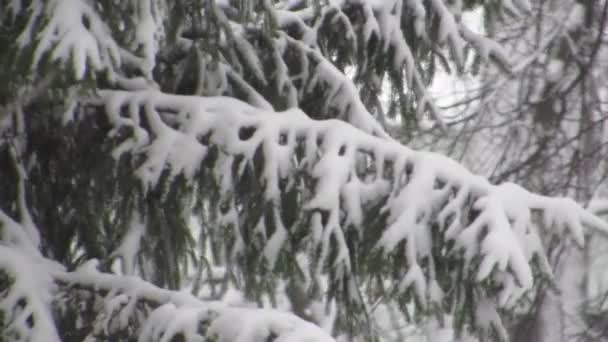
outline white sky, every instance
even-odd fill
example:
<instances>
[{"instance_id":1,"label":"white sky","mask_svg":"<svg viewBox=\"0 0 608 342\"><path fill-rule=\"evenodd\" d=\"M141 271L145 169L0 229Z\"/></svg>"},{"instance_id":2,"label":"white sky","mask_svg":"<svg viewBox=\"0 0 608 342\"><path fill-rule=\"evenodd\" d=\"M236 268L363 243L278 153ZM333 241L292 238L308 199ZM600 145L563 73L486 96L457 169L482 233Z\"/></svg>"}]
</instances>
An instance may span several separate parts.
<instances>
[{"instance_id":1,"label":"white sky","mask_svg":"<svg viewBox=\"0 0 608 342\"><path fill-rule=\"evenodd\" d=\"M462 98L466 91L466 86L474 88L477 84L474 77L467 75L457 75L456 68L453 63L449 62L452 69L452 74L447 74L440 66L429 89L429 90L438 106L441 107L449 105ZM466 26L474 32L484 35L482 8L479 7L473 11L463 12L462 19ZM466 63L469 63L472 61L473 56L472 53Z\"/></svg>"}]
</instances>

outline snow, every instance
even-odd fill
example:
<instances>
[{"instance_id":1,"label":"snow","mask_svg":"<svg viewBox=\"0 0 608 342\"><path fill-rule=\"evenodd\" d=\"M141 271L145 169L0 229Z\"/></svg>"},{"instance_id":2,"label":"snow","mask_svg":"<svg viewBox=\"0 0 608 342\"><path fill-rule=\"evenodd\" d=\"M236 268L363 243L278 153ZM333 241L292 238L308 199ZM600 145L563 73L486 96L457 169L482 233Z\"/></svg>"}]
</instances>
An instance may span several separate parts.
<instances>
[{"instance_id":1,"label":"snow","mask_svg":"<svg viewBox=\"0 0 608 342\"><path fill-rule=\"evenodd\" d=\"M30 237L28 235L18 222L15 221L1 210L0 211L0 221L2 229L0 231L0 236L2 237L2 241L12 244L24 250L37 254L38 252L37 248L33 244Z\"/></svg>"},{"instance_id":2,"label":"snow","mask_svg":"<svg viewBox=\"0 0 608 342\"><path fill-rule=\"evenodd\" d=\"M273 209L274 215L274 220L276 225L276 229L268 241L264 249L264 254L268 262L271 269L273 268L277 260L280 250L284 244L287 239L287 230L283 225L277 208Z\"/></svg>"},{"instance_id":3,"label":"snow","mask_svg":"<svg viewBox=\"0 0 608 342\"><path fill-rule=\"evenodd\" d=\"M442 194L433 192L421 199L420 194L427 192L434 187L435 175L432 163L421 162L414 168L408 185L390 202L390 207L386 208L391 214L389 218L389 222L393 222L383 234L381 238L378 242L378 246L382 248L387 252L392 251L398 243L406 239L410 240L411 245L407 249L418 249L417 254L424 256L428 255L430 251L430 243L428 243L426 236L420 236L419 232L428 231L429 218L434 208L434 204L437 200L436 196Z\"/></svg>"},{"instance_id":4,"label":"snow","mask_svg":"<svg viewBox=\"0 0 608 342\"><path fill-rule=\"evenodd\" d=\"M350 262L342 224L338 219L340 208L348 208L348 222L356 224L361 221L361 211L365 201L360 190L363 183L354 172L361 153L374 155L378 175L384 173L383 164L389 160L393 165L392 182L379 185L375 191L389 196L385 209L389 215L389 224L376 246L389 254L400 242L407 241L408 271L402 283L403 290L412 284L420 298L426 298L428 281L417 262L429 254L431 246L430 225L435 219L447 226L444 233L447 238L454 239L468 261L478 255L482 257L476 279L482 281L490 277L504 284L501 303L511 302L521 292L518 288L529 289L533 281L530 263L533 256L539 256L542 264L547 264L532 217L532 211L542 211L547 223L559 229L568 229L577 243L583 243L583 225L608 232L608 225L571 200L563 198L549 198L533 194L514 184L491 185L486 179L472 174L455 161L438 154L412 150L395 142L368 134L341 121L333 120L319 121L310 119L295 109L282 113L267 112L227 98L201 98L170 95L154 91L134 93L107 91L100 93L106 103L111 103L109 116L120 124L118 109L123 106L146 108L148 113L169 109L176 113L189 113L178 116L190 139L183 143L200 146L195 137L211 133L210 142L221 147L227 156L220 165L228 171L233 163L229 156L239 154L251 159L259 146L263 146L264 170L261 176L267 190L266 197L271 201L278 200L278 184L281 179L292 177L298 168L291 164L295 141L303 141L305 159L302 163L317 181L312 196L305 205L306 210L320 210L328 213L328 221L322 226L318 215L313 215L312 237L321 247L320 266L327 262L330 236L336 238L338 254L333 264L339 274L349 274ZM274 234L268 238L264 252L269 263L273 265L286 238L286 228L279 224ZM471 222L464 221L463 211L471 197L478 216ZM186 133L163 126L163 130L156 129L157 140ZM255 133L244 141L238 137L241 127L255 127ZM232 181L225 171L220 171L224 192L232 188ZM172 153L171 144L160 152L150 154L149 158L162 160L157 156ZM190 168L199 167L200 159L190 156ZM515 281L502 275L503 271L512 273ZM186 145L179 149L192 150L197 148ZM238 223L235 212L230 221ZM189 168L182 168L175 172L186 172ZM159 161L154 164L161 168L163 164ZM445 185L437 188L437 182Z\"/></svg>"},{"instance_id":5,"label":"snow","mask_svg":"<svg viewBox=\"0 0 608 342\"><path fill-rule=\"evenodd\" d=\"M590 212L595 214L598 215L605 215L606 212L608 212L608 199L604 198L600 198L596 197L591 200L587 207L587 208Z\"/></svg>"},{"instance_id":6,"label":"snow","mask_svg":"<svg viewBox=\"0 0 608 342\"><path fill-rule=\"evenodd\" d=\"M156 17L154 13L159 10L154 6L155 2L146 0L143 1L139 1L137 6L135 38L133 44L136 47L142 47L145 64L143 65L143 69L147 78L152 80L152 70L155 65L155 61L159 48L158 40L163 33L162 28L161 19Z\"/></svg>"},{"instance_id":7,"label":"snow","mask_svg":"<svg viewBox=\"0 0 608 342\"><path fill-rule=\"evenodd\" d=\"M26 341L37 342L47 341L51 342L60 341L51 313L50 304L54 297L55 285L53 279L49 274L49 270L60 271L63 267L28 251L9 247L5 245L0 245L0 269L6 272L13 281L6 294L0 297L0 310L7 315L3 323L7 324L3 333L4 337L10 336L14 342ZM32 322L32 327L28 321Z\"/></svg>"},{"instance_id":8,"label":"snow","mask_svg":"<svg viewBox=\"0 0 608 342\"><path fill-rule=\"evenodd\" d=\"M262 340L272 334L277 338L273 341L282 342L314 342L312 341L326 342L335 341L330 336L318 327L308 322L302 320L292 315L272 310L266 310L265 314L260 314L260 310L252 309L237 309L227 308L210 324L208 335L219 337L218 341L224 342L235 341L257 341ZM239 328L235 329L235 322L239 322Z\"/></svg>"},{"instance_id":9,"label":"snow","mask_svg":"<svg viewBox=\"0 0 608 342\"><path fill-rule=\"evenodd\" d=\"M251 163L259 146L263 146L264 170L260 175L269 190L265 195L271 202L278 199L278 183L282 178L291 177L302 167L308 168L317 182L306 205L307 210L318 211L313 215L312 238L321 248L320 262L316 266L315 277L321 277L324 264L330 263L339 278L347 277L352 268L339 211L347 208L351 224L361 222L362 208L370 198L389 196L385 208L389 216L389 223L376 246L390 254L400 242L406 242L406 272L399 285L400 292L412 287L422 303L440 300L443 292L433 277L433 270L423 270L419 259L428 256L432 245L430 227L435 218L445 226L443 233L447 238L455 240L469 261L476 256L482 257L476 279L480 282L490 278L503 285L499 299L480 308L486 325L498 325L491 307L510 303L532 285L531 258L535 255L545 257L537 233L533 228L532 211L542 211L548 225L569 230L576 241L583 244L583 225L608 232L608 225L570 199L545 197L533 194L514 184L493 185L483 178L472 174L455 161L437 154L412 150L396 142L372 135L338 120L311 120L294 108L284 113L268 112L229 98L206 98L169 95L157 91L127 92L107 90L99 93L112 123L137 128L141 122L138 115L146 115L152 134L139 145L130 149L122 147L121 153L147 153L142 168L153 167L154 173L138 171L137 175L147 184L154 185L160 171L168 167L173 175L182 174L190 179L201 165L204 154L191 153L207 149L197 138L209 134L209 144L221 147L222 155L215 164L215 172L224 193L228 193L232 187L231 171L235 155L241 155ZM112 294L106 307L107 315L116 310L132 310L134 301L143 298L160 304L146 324L142 336L163 338L173 333L193 334L198 321L211 320L209 332L225 339L262 337L274 332L285 340L304 341L326 335L320 331L303 333L296 329L302 322L283 313L238 309L224 309L216 304L203 303L190 295L160 289L135 277L100 274L94 260L71 273L58 272L52 275L61 281L108 290ZM135 220L114 255L124 258L125 274L131 274L134 252L144 232L142 223ZM277 227L273 235L265 238L264 254L272 268L286 240L288 231L282 226L276 206L274 212ZM376 175L385 175L384 165L389 162L394 166L389 180L378 177L361 180L355 171L358 161L364 155L372 156L369 164L376 167ZM4 234L13 234L12 240L18 242L21 225L5 217ZM296 140L302 142L306 159L300 166L292 165ZM238 227L238 214L233 206L223 217L224 223ZM463 219L468 199L472 199L476 217L471 223ZM226 325L238 315L245 321L240 330L227 330ZM238 135L242 127L255 127L254 134L244 140ZM329 240L334 237L337 250L335 259L329 260ZM245 247L242 238L237 238L235 253ZM173 127L165 124L162 117L172 115ZM322 222L320 212L328 213L327 222ZM125 325L127 314L117 322ZM370 194L362 191L369 186Z\"/></svg>"},{"instance_id":10,"label":"snow","mask_svg":"<svg viewBox=\"0 0 608 342\"><path fill-rule=\"evenodd\" d=\"M169 341L179 332L189 341L204 341L204 337L215 337L220 341L253 341L262 340L271 335L277 336L275 341L313 342L334 341L329 335L320 328L291 314L271 309L258 309L239 307L229 307L225 303L212 301L202 301L185 292L176 292L159 288L138 278L102 273L96 270L96 263L92 262L73 272L58 272L53 275L64 282L106 290L119 294L113 299L114 307L140 299L159 304L144 321L138 341ZM201 336L198 332L201 324L207 325ZM121 295L120 292L130 294L127 296Z\"/></svg>"},{"instance_id":11,"label":"snow","mask_svg":"<svg viewBox=\"0 0 608 342\"><path fill-rule=\"evenodd\" d=\"M508 333L503 325L499 315L490 299L484 298L480 300L475 310L476 323L478 327L479 327L487 333L489 333L491 328L495 329L500 340L508 340Z\"/></svg>"},{"instance_id":12,"label":"snow","mask_svg":"<svg viewBox=\"0 0 608 342\"><path fill-rule=\"evenodd\" d=\"M120 257L122 262L122 267L124 275L133 275L134 273L135 259L140 249L140 242L146 231L145 227L145 223L138 219L138 214L134 212L129 229L123 238L121 243L117 249L112 254L113 257Z\"/></svg>"},{"instance_id":13,"label":"snow","mask_svg":"<svg viewBox=\"0 0 608 342\"><path fill-rule=\"evenodd\" d=\"M32 2L33 14L30 18L26 29L19 38L19 42L22 47L34 40L38 40L33 57L32 68L36 68L44 55L50 52L51 61L59 60L72 67L76 79L83 79L88 66L94 70L111 69L113 65L120 63L118 48L102 20L94 9L86 2L79 0L49 0L44 9L44 13L50 15L50 19L43 29L35 35L32 31L38 16L43 13L42 4L38 2ZM89 25L83 22L84 17Z\"/></svg>"},{"instance_id":14,"label":"snow","mask_svg":"<svg viewBox=\"0 0 608 342\"><path fill-rule=\"evenodd\" d=\"M449 43L455 60L458 65L463 65L464 61L463 50L463 42L458 32L458 26L453 15L449 11L442 0L431 0L431 5L436 13L440 16L440 20L438 38L438 42L442 43L447 40Z\"/></svg>"},{"instance_id":15,"label":"snow","mask_svg":"<svg viewBox=\"0 0 608 342\"><path fill-rule=\"evenodd\" d=\"M575 2L572 9L569 12L569 14L565 22L565 25L568 30L573 31L582 26L585 22L585 13L586 9L584 4L577 2Z\"/></svg>"},{"instance_id":16,"label":"snow","mask_svg":"<svg viewBox=\"0 0 608 342\"><path fill-rule=\"evenodd\" d=\"M263 84L267 83L261 61L259 59L256 53L254 48L239 32L235 32L234 38L234 42L235 46L242 56L244 61L249 67L255 77Z\"/></svg>"},{"instance_id":17,"label":"snow","mask_svg":"<svg viewBox=\"0 0 608 342\"><path fill-rule=\"evenodd\" d=\"M554 83L555 83L560 80L563 76L564 70L564 63L562 60L556 59L551 59L547 65L546 78L547 82Z\"/></svg>"},{"instance_id":18,"label":"snow","mask_svg":"<svg viewBox=\"0 0 608 342\"><path fill-rule=\"evenodd\" d=\"M444 326L442 327L436 319L430 319L428 323L426 324L425 328L428 342L450 342L454 341L454 333L453 329L449 328L451 325Z\"/></svg>"},{"instance_id":19,"label":"snow","mask_svg":"<svg viewBox=\"0 0 608 342\"><path fill-rule=\"evenodd\" d=\"M372 117L358 95L358 90L352 81L332 64L319 55L319 52L311 52L318 63L313 72L307 88L312 89L319 83L328 87L327 94L331 94L328 97L328 104L341 111L339 116L356 127L380 137L389 138L388 134L384 130L377 120ZM304 45L297 41L288 38L289 41L298 45L302 50L309 50Z\"/></svg>"},{"instance_id":20,"label":"snow","mask_svg":"<svg viewBox=\"0 0 608 342\"><path fill-rule=\"evenodd\" d=\"M190 307L182 308L178 310L175 305L170 302L159 307L152 312L142 328L138 341L151 341L168 342L180 332L187 341L204 341L204 337L198 336L197 330L200 322L206 320L208 315L207 311L199 307Z\"/></svg>"},{"instance_id":21,"label":"snow","mask_svg":"<svg viewBox=\"0 0 608 342\"><path fill-rule=\"evenodd\" d=\"M164 10L158 1L138 1L132 22L135 28L130 50L118 48L103 21L89 1L79 0L30 1L30 18L18 42L21 47L34 44L33 71L47 57L68 67L78 81L105 70L112 84L128 91L103 90L90 104L103 104L113 130L108 134L115 138L123 127L134 133L112 151L116 160L126 153L142 157L136 173L146 190L156 187L163 175L193 180L203 165L210 145L220 150L211 174L227 198L235 186L233 170L237 159L243 157L236 177L253 165L258 151L263 159L263 169L256 175L264 186L264 199L272 208L275 230L269 237L262 219L254 230L262 238L264 258L272 269L288 241L288 229L280 218L281 181L303 188L302 173L314 181L301 200L303 212L311 215L310 233L312 249L320 249L319 260L311 261L316 283L327 282L326 268L331 267L336 278L347 281L352 301L360 301L345 234L352 225L362 237L365 210L369 204L383 199L388 222L375 246L386 255L397 252L399 244L405 244L406 265L398 286L402 293L412 288L421 303L440 303L445 295L436 278L431 250L435 243L430 228L438 223L443 239L456 241L456 252L462 251L478 282L493 281L502 287L497 298L482 298L475 314L481 329L494 328L505 335L496 307L510 307L534 281L530 264L536 256L545 275L550 272L534 217L540 211L546 224L560 234L566 229L577 244L583 244L585 227L608 233L608 224L570 199L542 197L511 183L494 185L449 158L429 152L411 150L391 138L362 102L356 84L324 56L317 45L320 21L310 24L316 14L311 7L293 12L296 1L282 2L282 10L267 9L280 27L296 27L303 36L299 41L280 31L271 37L276 72L267 75L255 48L246 36L246 28L219 15L234 36L223 35L223 47L230 43L251 75L264 85L274 79L278 94L288 96L288 111L276 113L269 102L243 79L241 67L201 58L198 93L222 94L233 86L239 87L250 104L224 97L191 97L163 94L151 79L163 33ZM112 324L127 326L139 300L146 302L152 313L144 319L139 341L168 341L180 332L189 340L203 340L198 331L204 322L203 334L224 341L246 341L276 336L275 341L334 341L329 335L336 313L335 304L323 329L279 310L248 308L197 299L189 293L163 290L137 277L134 266L141 240L146 235L145 224L136 214L112 257L122 259L123 275L99 273L97 260L90 260L72 273L40 256L40 238L26 205L25 169L17 162L19 223L0 210L0 265L15 282L0 301L0 307L11 314L10 328L25 340L59 340L49 307L57 282L104 291L103 314L96 329L113 330ZM467 28L460 20L462 2L456 1L449 7L443 0L420 1L345 0L329 2L321 11L334 26L339 26L354 50L361 48L365 55L372 38L379 38L384 52L394 51L391 62L395 71L405 71L408 85L417 96L419 118L428 110L440 124L443 119L427 92L401 28L404 13L411 13L416 36L428 43L426 17L439 19L438 43L448 45L458 65L464 65L464 43L470 44L485 61L492 58L508 64L507 53L495 42ZM296 108L302 92L318 87L326 89L327 105L322 114L336 109L338 120L313 120ZM231 227L235 238L231 257L242 255L248 246L241 233L239 210L233 204L218 220L221 227ZM289 47L300 53L301 74L291 76L283 58ZM341 9L361 3L363 23L355 28ZM531 10L528 0L502 0L502 5L516 15ZM547 65L547 79L554 82L563 76L563 62L554 59ZM581 26L582 4L574 7L565 25L569 30ZM144 76L129 78L114 70L121 62L140 70ZM434 340L450 340L451 331L435 326ZM243 129L253 129L253 134L245 139L240 134ZM295 80L308 85L308 89L295 89ZM298 162L296 147L302 147L304 159ZM11 1L13 12L18 10L22 2ZM231 3L221 0L217 5L226 9ZM356 168L362 167L366 174L362 178ZM357 29L362 31L362 39L357 41ZM27 321L34 316L33 328Z\"/></svg>"},{"instance_id":22,"label":"snow","mask_svg":"<svg viewBox=\"0 0 608 342\"><path fill-rule=\"evenodd\" d=\"M472 31L467 27L461 24L459 26L462 38L474 47L476 51L484 62L489 62L491 57L495 58L499 62L506 66L510 66L510 59L507 55L507 51L499 43L480 34L478 34Z\"/></svg>"},{"instance_id":23,"label":"snow","mask_svg":"<svg viewBox=\"0 0 608 342\"><path fill-rule=\"evenodd\" d=\"M409 268L399 285L399 291L404 292L412 285L414 285L414 289L418 299L422 302L423 305L426 305L427 282L422 270L418 264L413 263Z\"/></svg>"}]
</instances>

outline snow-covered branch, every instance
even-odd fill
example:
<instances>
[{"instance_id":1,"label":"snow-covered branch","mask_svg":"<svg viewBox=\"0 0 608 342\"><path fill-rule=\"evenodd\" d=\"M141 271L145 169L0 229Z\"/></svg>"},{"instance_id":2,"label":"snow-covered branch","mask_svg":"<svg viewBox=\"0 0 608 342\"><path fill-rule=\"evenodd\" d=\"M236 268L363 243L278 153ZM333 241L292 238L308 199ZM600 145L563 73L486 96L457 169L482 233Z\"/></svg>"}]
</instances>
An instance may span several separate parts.
<instances>
[{"instance_id":1,"label":"snow-covered branch","mask_svg":"<svg viewBox=\"0 0 608 342\"><path fill-rule=\"evenodd\" d=\"M82 79L90 67L94 71L112 68L115 64L120 64L120 57L119 50L106 25L94 7L80 0L69 0L67 1L32 1L27 10L31 13L25 29L19 38L18 42L21 48L35 43L36 48L33 55L32 68L37 68L44 55L50 53L50 61L58 60L65 64L71 65L76 79ZM40 28L41 17L49 18L47 22Z\"/></svg>"},{"instance_id":2,"label":"snow-covered branch","mask_svg":"<svg viewBox=\"0 0 608 342\"><path fill-rule=\"evenodd\" d=\"M384 125L402 122L409 130L431 117L441 126L444 117L426 89L444 47L459 67L466 65L468 44L483 59L511 66L510 56L495 41L469 30L461 19L464 4L461 0L203 1L124 0L120 1L53 0L12 1L0 9L0 20L7 28L0 42L15 41L14 51L0 53L8 83L0 88L0 151L0 323L10 340L63 339L64 328L84 339L134 337L163 341L179 336L194 341L217 338L221 340L332 341L328 334L372 337L374 309L385 306L426 315L442 312L463 313L453 325L466 328L476 325L482 333L492 327L504 338L498 308L509 308L541 277L551 277L540 231L563 239L562 230L582 245L586 228L608 232L608 224L570 199L540 196L512 183L494 184L441 154L415 150L397 142ZM260 308L287 308L309 322L279 311L239 307L200 298L224 298L233 290ZM531 69L550 44L541 43L534 56L510 69L514 72ZM514 14L528 12L528 0L503 0L500 4ZM388 86L392 87L388 112L380 98ZM546 70L558 73L561 64L549 63ZM495 97L508 81L492 86ZM564 48L577 50L572 38ZM572 35L569 23L560 31ZM392 121L396 110L403 116Z\"/></svg>"},{"instance_id":3,"label":"snow-covered branch","mask_svg":"<svg viewBox=\"0 0 608 342\"><path fill-rule=\"evenodd\" d=\"M104 295L106 306L105 319L98 320L99 327L94 330L105 329L108 334L108 321L111 317L120 320L115 327L125 328L133 318L136 302L141 301L149 305L150 311L141 323L138 341L168 341L179 334L187 341L198 341L204 338L215 338L221 341L261 341L271 337L276 341L335 341L329 335L318 327L291 314L270 309L261 309L242 307L232 307L221 302L203 301L186 292L162 289L135 276L124 276L98 272L96 260L91 260L73 272L57 272L53 274L55 280L64 286L81 288ZM235 321L240 323L235 327Z\"/></svg>"},{"instance_id":4,"label":"snow-covered branch","mask_svg":"<svg viewBox=\"0 0 608 342\"><path fill-rule=\"evenodd\" d=\"M134 276L124 276L98 272L96 260L90 260L75 271L67 272L59 265L49 260L3 245L0 248L0 268L9 278L9 285L0 298L0 310L5 313L3 337L16 341L60 341L52 314L51 302L65 300L56 294L71 288L83 290L100 297L104 304L97 317L89 338L97 336L110 336L142 317L138 341L168 341L179 334L187 341L199 341L204 338L213 338L230 341L261 341L271 337L276 341L335 341L329 335L318 327L291 314L270 309L259 309L247 307L232 307L220 302L203 301L187 293L163 289ZM144 303L146 308L137 305L138 301ZM136 311L146 315L137 316ZM234 325L235 320L239 322L238 326Z\"/></svg>"},{"instance_id":5,"label":"snow-covered branch","mask_svg":"<svg viewBox=\"0 0 608 342\"><path fill-rule=\"evenodd\" d=\"M2 337L18 342L23 341L39 342L44 341L56 342L60 341L51 311L51 306L56 290L55 284L51 274L62 270L62 266L56 263L23 249L15 248L9 245L0 244L0 280L9 288L2 288L0 295L0 310L3 320L3 328Z\"/></svg>"},{"instance_id":6,"label":"snow-covered branch","mask_svg":"<svg viewBox=\"0 0 608 342\"><path fill-rule=\"evenodd\" d=\"M323 101L336 109L338 116L361 128L371 128L371 133L387 136L357 96L351 96L360 84L370 82L370 75L381 76L388 74L404 75L408 86L419 100L418 115L426 112L442 126L442 116L438 107L431 102L414 56L416 52L404 33L403 23L412 20L414 29L414 38L422 41L427 47L448 45L459 66L464 63L464 46L467 41L483 57L491 56L503 64L509 62L496 43L487 38L475 35L460 22L461 8L457 5L449 6L442 0L431 1L428 7L419 0L366 1L346 0L323 4L317 9L310 3L295 4L271 1L261 9L233 7L225 2L210 2L204 6L200 18L188 13L188 20L164 24L160 18L174 10L183 11L182 5L151 1L130 1L114 6L100 3L93 5L81 0L34 2L26 8L18 1L14 2L10 14L28 13L28 21L18 39L19 49L34 48L31 64L33 69L49 61L58 61L72 69L76 79L95 76L96 72L105 71L110 81L139 87L142 76L132 76L132 70L136 69L149 84L154 77L153 70L164 77L175 77L176 85L190 78L196 79L195 89L199 95L236 94L250 94L250 100L260 103L261 94L267 95L271 89L288 100L270 104L277 108L300 106L315 96L314 89L319 80L329 89ZM355 82L342 74L343 67L353 67L358 76ZM332 32L338 27L346 31L346 42L337 41ZM180 49L179 58L159 62L158 57ZM438 16L438 28L425 22L430 14ZM191 62L183 57L192 54L198 59L209 59L210 63ZM333 58L326 50L333 51L341 61L336 69ZM246 11L261 11L255 15ZM507 8L511 2L502 2Z\"/></svg>"},{"instance_id":7,"label":"snow-covered branch","mask_svg":"<svg viewBox=\"0 0 608 342\"><path fill-rule=\"evenodd\" d=\"M181 173L190 180L199 169L207 167L206 158L210 149L215 147L228 157L213 166L223 177L225 189L233 189L241 177L259 163L260 153L263 167L257 176L264 189L263 198L275 207L274 219L277 226L267 240L264 254L272 267L287 240L289 227L284 226L279 215L285 183L295 186L303 181L301 174L314 180L309 196L303 195L299 203L301 209L311 213L313 218L310 235L315 236L323 258L331 254L328 249L330 239L336 242L335 260L321 260L321 266L328 262L345 280L353 269L346 234L352 226L364 231L362 220L370 202L381 201L388 219L374 247L387 255L399 254L399 246L405 246L407 265L402 265L407 271L408 284L415 284L418 297L423 301L428 298L429 266L421 271L422 260L433 257L432 248L437 243L431 233L434 225L438 225L443 239L456 241L456 248L464 252L465 266L478 258L482 259L476 268L478 282L490 278L502 285L501 306L511 302L515 283L525 289L532 287L533 275L530 264L535 256L545 265L545 256L536 227L535 212L542 214L545 224L561 229L567 228L577 242L583 243L583 226L608 232L608 225L569 199L545 197L530 193L515 184L492 185L484 178L471 173L455 161L434 153L412 150L394 141L378 138L341 121L332 120L322 121L312 120L297 109L279 113L263 111L233 99L217 97L207 98L170 95L157 92L142 92L100 91L100 103L104 103L109 117L116 127L127 126L136 130L149 130L153 140L139 142L140 149L117 147L123 153L145 154L145 161L137 172L146 187L155 187L163 169L174 176ZM141 128L137 120L123 116L123 109L128 109L132 115L143 109L150 127ZM238 216L244 209L236 207L230 213ZM125 142L126 146L133 146L134 135ZM221 170L238 170L235 174ZM230 221L239 224L237 218Z\"/></svg>"}]
</instances>

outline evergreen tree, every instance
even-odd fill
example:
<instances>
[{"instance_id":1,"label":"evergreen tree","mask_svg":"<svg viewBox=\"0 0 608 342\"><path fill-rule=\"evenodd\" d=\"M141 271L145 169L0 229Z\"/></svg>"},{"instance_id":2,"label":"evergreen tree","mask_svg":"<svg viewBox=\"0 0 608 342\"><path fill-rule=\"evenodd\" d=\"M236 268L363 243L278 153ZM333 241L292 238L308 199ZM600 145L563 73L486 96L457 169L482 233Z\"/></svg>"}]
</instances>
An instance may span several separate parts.
<instances>
[{"instance_id":1,"label":"evergreen tree","mask_svg":"<svg viewBox=\"0 0 608 342\"><path fill-rule=\"evenodd\" d=\"M470 31L460 20L462 9L476 4L442 0L344 1L276 1L272 0L192 1L17 0L1 2L0 101L0 323L3 339L14 341L92 340L285 341L379 340L392 338L382 324L387 318L412 322L433 316L439 328L453 327L460 336L472 332L483 338L507 338L499 313L510 310L535 279L552 276L537 227L540 223L557 229L545 233L565 240L564 229L580 244L584 243L583 226L608 232L608 225L570 199L539 196L511 183L494 185L447 157L404 147L387 133L386 125L397 116L410 132L426 120L445 130L441 115L425 90L437 63L447 65L445 54L461 69L469 51L508 68L508 57L498 43ZM525 12L530 6L525 0L503 1L507 8ZM388 83L391 102L387 112L382 107L382 87Z\"/></svg>"}]
</instances>

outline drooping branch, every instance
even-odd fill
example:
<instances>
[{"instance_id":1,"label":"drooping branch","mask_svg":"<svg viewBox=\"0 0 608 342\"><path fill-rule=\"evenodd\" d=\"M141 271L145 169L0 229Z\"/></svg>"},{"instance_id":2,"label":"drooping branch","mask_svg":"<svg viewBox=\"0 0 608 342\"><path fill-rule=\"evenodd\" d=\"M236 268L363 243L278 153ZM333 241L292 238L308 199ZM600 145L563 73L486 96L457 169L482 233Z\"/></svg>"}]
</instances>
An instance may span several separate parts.
<instances>
[{"instance_id":1,"label":"drooping branch","mask_svg":"<svg viewBox=\"0 0 608 342\"><path fill-rule=\"evenodd\" d=\"M272 205L272 219L276 226L265 238L264 256L272 269L293 228L284 224L280 214L286 184L300 184L305 178L314 181L308 195L301 195L297 205L312 216L308 233L321 251L320 271L330 264L336 277L350 283L353 269L348 234L352 226L366 234L362 221L369 203L381 201L387 220L372 248L386 256L399 254L405 248L406 271L403 289L415 284L417 296L423 303L429 295L427 287L432 285L433 264L422 261L434 257L432 250L437 238L430 233L437 224L443 240L456 242L454 252L463 251L465 271L475 270L477 283L489 279L501 285L499 305L513 303L519 287L526 289L532 287L533 275L530 264L535 256L545 266L546 262L533 217L539 211L547 225L569 230L577 242L583 243L583 226L608 232L608 225L569 199L545 197L531 193L514 184L491 185L485 178L471 173L455 161L434 153L412 150L394 141L378 138L341 121L332 120L322 121L312 120L296 109L278 113L264 111L230 98L205 98L170 95L157 92L100 91L99 98L90 103L104 104L109 118L118 127L127 127L148 132L149 139L138 140L143 134L134 135L117 148L123 153L139 154L145 147L145 160L137 172L146 187L154 189L162 172L181 174L190 180L200 168L213 167L222 175L225 189L228 193L249 169L263 161L257 180L263 185L262 199ZM226 155L222 163L206 164L207 153L215 147ZM245 209L237 205L229 212L236 217L230 221L237 225ZM138 118L142 109L148 125L142 126ZM248 247L239 243L237 253L244 253ZM220 170L238 170L234 174ZM243 226L234 230L243 234Z\"/></svg>"},{"instance_id":2,"label":"drooping branch","mask_svg":"<svg viewBox=\"0 0 608 342\"><path fill-rule=\"evenodd\" d=\"M73 71L76 79L93 78L104 75L111 81L132 87L147 86L173 78L175 85L193 80L194 85L186 92L207 95L226 94L237 97L241 91L253 95L250 100L261 103L260 98L277 95L278 103L269 103L280 109L298 105L316 94L305 94L311 87L306 76L309 66L320 66L316 79L322 78L334 94L343 93L350 95L357 84L376 82L387 74L398 75L394 86L402 91L403 79L418 99L418 116L427 111L434 120L443 125L442 113L431 100L419 69L418 49L434 51L447 44L459 66L464 64L464 47L467 42L483 57L491 56L502 65L509 62L495 42L472 33L460 20L462 9L458 6L447 6L442 0L432 1L427 6L420 0L374 2L349 0L315 6L308 2L293 9L289 3L269 2L259 7L235 8L229 3L207 2L197 15L186 11L183 4L165 4L153 1L129 1L119 5L99 3L94 6L80 0L35 2L26 7L19 0L11 11L13 17L27 12L29 18L18 39L19 50L33 49L32 68L58 61ZM338 114L358 127L372 127L377 135L387 135L376 127L376 120L361 103L350 99L347 104L341 95L337 99L330 96L323 101L343 105ZM356 80L343 80L344 76L335 77L335 71L343 72L347 68L353 68L357 75ZM161 18L175 12L183 12L187 17L164 23ZM346 31L346 40L338 39L333 32L337 26ZM286 46L294 42L300 45L294 52ZM437 17L437 25L427 22L427 17ZM377 97L382 88L377 85L372 96ZM405 34L410 28L402 25L412 25L412 36ZM305 51L304 58L295 57L299 51ZM176 58L165 58L177 50ZM200 63L200 59L208 59L210 63ZM242 13L238 11L253 11L257 13ZM507 8L510 2L501 2Z\"/></svg>"},{"instance_id":3,"label":"drooping branch","mask_svg":"<svg viewBox=\"0 0 608 342\"><path fill-rule=\"evenodd\" d=\"M143 317L138 341L167 341L179 334L188 341L199 340L203 337L224 340L242 339L247 341L260 340L272 337L280 341L335 341L329 335L318 327L291 314L269 309L231 307L221 302L203 301L187 293L162 289L135 276L126 276L98 272L96 260L91 260L72 272L67 272L59 265L47 259L22 252L9 246L0 246L0 267L7 275L10 283L0 297L0 309L5 313L3 324L3 336L16 341L60 341L51 310L51 300L57 300L55 292L68 289L78 289L88 291L93 295L103 297L103 309L99 310L89 335L104 334L111 336L115 329L124 328L135 320ZM144 309L145 316L137 316L135 312ZM136 303L145 303L147 310L140 307ZM112 325L110 320L118 320L117 324ZM239 321L239 326L234 325L235 318Z\"/></svg>"},{"instance_id":4,"label":"drooping branch","mask_svg":"<svg viewBox=\"0 0 608 342\"><path fill-rule=\"evenodd\" d=\"M189 341L199 336L224 340L233 340L242 339L248 341L267 338L271 336L281 341L306 341L310 340L330 342L334 340L318 327L291 314L269 309L262 309L231 307L221 302L203 301L184 291L172 291L160 288L135 276L124 276L98 272L96 260L91 260L73 272L62 272L53 274L55 280L65 286L72 286L86 289L95 293L104 293L108 302L116 302L121 304L111 309L125 310L130 307L129 303L143 301L151 307L151 311L143 321L138 341L166 341L179 334ZM107 312L124 320L132 319L131 314L121 315L117 312ZM238 319L240 325L234 326L234 319ZM202 324L206 329L200 330ZM123 322L122 326L129 324Z\"/></svg>"}]
</instances>

